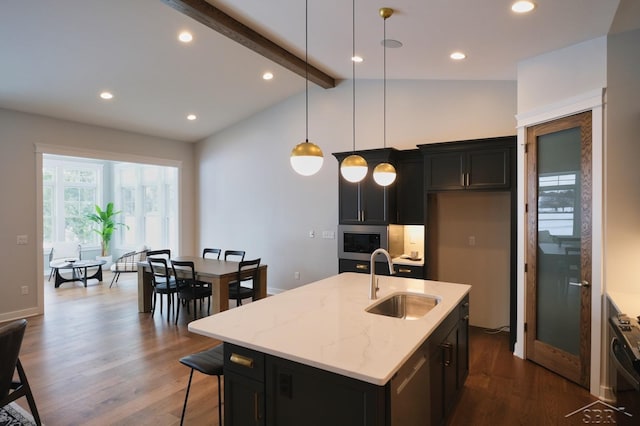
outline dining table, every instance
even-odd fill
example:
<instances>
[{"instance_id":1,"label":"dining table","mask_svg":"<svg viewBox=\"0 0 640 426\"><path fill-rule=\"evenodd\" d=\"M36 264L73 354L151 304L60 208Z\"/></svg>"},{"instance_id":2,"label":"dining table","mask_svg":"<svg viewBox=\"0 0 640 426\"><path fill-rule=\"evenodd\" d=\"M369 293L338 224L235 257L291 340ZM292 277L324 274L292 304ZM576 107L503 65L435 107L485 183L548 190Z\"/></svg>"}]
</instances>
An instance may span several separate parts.
<instances>
[{"instance_id":1,"label":"dining table","mask_svg":"<svg viewBox=\"0 0 640 426\"><path fill-rule=\"evenodd\" d=\"M178 256L171 259L178 261L193 261L197 280L211 283L212 288L211 309L212 314L229 309L229 284L236 280L240 262L235 261L206 258L194 256ZM151 270L147 261L139 261L138 266L138 306L139 312L151 312L153 292ZM258 282L254 283L254 292L253 301L267 297L267 265L259 265ZM252 270L243 271L242 277L251 276Z\"/></svg>"}]
</instances>

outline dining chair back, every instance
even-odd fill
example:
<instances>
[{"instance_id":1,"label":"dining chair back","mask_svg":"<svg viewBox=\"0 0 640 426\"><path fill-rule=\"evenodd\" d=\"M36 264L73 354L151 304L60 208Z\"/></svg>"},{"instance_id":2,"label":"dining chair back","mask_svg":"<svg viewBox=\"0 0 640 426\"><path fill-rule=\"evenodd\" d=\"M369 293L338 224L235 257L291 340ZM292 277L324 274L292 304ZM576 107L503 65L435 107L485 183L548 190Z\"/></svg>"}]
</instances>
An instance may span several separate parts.
<instances>
[{"instance_id":1,"label":"dining chair back","mask_svg":"<svg viewBox=\"0 0 640 426\"><path fill-rule=\"evenodd\" d=\"M215 257L216 259L220 259L221 251L221 249L217 248L204 248L202 256L203 258L207 258L207 257L211 258Z\"/></svg>"},{"instance_id":2,"label":"dining chair back","mask_svg":"<svg viewBox=\"0 0 640 426\"><path fill-rule=\"evenodd\" d=\"M189 306L189 302L193 301L193 319L196 320L196 301L200 299L201 313L203 300L207 299L208 312L210 313L210 309L211 287L209 283L197 280L193 261L182 261L172 260L171 265L178 289L177 296L178 296L175 323L177 324L180 310L180 306L182 301L186 302L187 309Z\"/></svg>"},{"instance_id":3,"label":"dining chair back","mask_svg":"<svg viewBox=\"0 0 640 426\"><path fill-rule=\"evenodd\" d=\"M240 261L239 263L236 278L234 282L230 283L229 292L229 299L234 300L235 298L237 306L242 305L242 299L253 298L255 294L255 288L259 278L259 267L261 259L259 258L254 260ZM251 287L241 284L251 282Z\"/></svg>"},{"instance_id":4,"label":"dining chair back","mask_svg":"<svg viewBox=\"0 0 640 426\"><path fill-rule=\"evenodd\" d=\"M159 295L165 294L167 297L168 312L167 321L169 320L173 299L178 290L178 286L176 280L170 273L170 267L167 260L162 257L151 256L147 255L147 261L152 273L153 301L151 310L152 316L154 315L156 306L156 295L161 294ZM160 296L160 313L162 313L162 296Z\"/></svg>"},{"instance_id":5,"label":"dining chair back","mask_svg":"<svg viewBox=\"0 0 640 426\"><path fill-rule=\"evenodd\" d=\"M27 323L26 319L20 319L0 327L0 408L5 406L23 396L27 398L28 404L35 422L37 425L41 425L40 418L30 386L27 380L25 372L19 359L19 354ZM18 380L14 380L14 376L17 370L18 376Z\"/></svg>"},{"instance_id":6,"label":"dining chair back","mask_svg":"<svg viewBox=\"0 0 640 426\"><path fill-rule=\"evenodd\" d=\"M243 261L245 256L245 251L239 250L225 250L224 255L224 260L241 261Z\"/></svg>"},{"instance_id":7,"label":"dining chair back","mask_svg":"<svg viewBox=\"0 0 640 426\"><path fill-rule=\"evenodd\" d=\"M154 257L158 258L159 257L168 260L171 258L171 250L169 249L160 249L158 250L148 250L146 254L147 257Z\"/></svg>"}]
</instances>

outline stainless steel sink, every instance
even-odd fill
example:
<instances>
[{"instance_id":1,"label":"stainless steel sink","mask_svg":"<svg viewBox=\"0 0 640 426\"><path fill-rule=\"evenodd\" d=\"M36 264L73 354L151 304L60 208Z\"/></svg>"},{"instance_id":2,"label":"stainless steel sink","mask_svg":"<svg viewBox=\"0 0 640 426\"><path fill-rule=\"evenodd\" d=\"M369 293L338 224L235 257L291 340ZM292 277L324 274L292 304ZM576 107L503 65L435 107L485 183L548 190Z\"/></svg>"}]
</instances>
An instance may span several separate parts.
<instances>
[{"instance_id":1,"label":"stainless steel sink","mask_svg":"<svg viewBox=\"0 0 640 426\"><path fill-rule=\"evenodd\" d=\"M409 320L414 320L422 317L437 305L438 301L436 297L412 293L397 293L383 299L378 303L367 308L366 311L370 313Z\"/></svg>"}]
</instances>

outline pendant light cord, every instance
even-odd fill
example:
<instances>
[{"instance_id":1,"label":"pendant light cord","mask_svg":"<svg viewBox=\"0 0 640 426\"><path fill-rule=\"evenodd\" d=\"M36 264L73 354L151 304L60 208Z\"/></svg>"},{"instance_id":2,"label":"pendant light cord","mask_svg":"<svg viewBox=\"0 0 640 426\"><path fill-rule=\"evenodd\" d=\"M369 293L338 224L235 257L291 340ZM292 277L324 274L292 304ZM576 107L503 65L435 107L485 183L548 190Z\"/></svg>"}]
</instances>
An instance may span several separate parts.
<instances>
[{"instance_id":1,"label":"pendant light cord","mask_svg":"<svg viewBox=\"0 0 640 426\"><path fill-rule=\"evenodd\" d=\"M353 151L355 154L356 132L356 104L355 106L356 98L356 91L355 68L356 64L355 59L355 0L353 0L352 5L352 59L352 77L353 83L352 87L353 97L352 113L353 123Z\"/></svg>"},{"instance_id":2,"label":"pendant light cord","mask_svg":"<svg viewBox=\"0 0 640 426\"><path fill-rule=\"evenodd\" d=\"M383 147L386 148L386 47L387 49L386 42L386 16L383 19L383 39L382 43L383 47Z\"/></svg>"},{"instance_id":3,"label":"pendant light cord","mask_svg":"<svg viewBox=\"0 0 640 426\"><path fill-rule=\"evenodd\" d=\"M306 111L305 115L306 127L306 136L305 140L308 144L309 124L309 99L308 88L309 84L308 77L308 19L308 0L305 0L305 91L306 105L305 104Z\"/></svg>"}]
</instances>

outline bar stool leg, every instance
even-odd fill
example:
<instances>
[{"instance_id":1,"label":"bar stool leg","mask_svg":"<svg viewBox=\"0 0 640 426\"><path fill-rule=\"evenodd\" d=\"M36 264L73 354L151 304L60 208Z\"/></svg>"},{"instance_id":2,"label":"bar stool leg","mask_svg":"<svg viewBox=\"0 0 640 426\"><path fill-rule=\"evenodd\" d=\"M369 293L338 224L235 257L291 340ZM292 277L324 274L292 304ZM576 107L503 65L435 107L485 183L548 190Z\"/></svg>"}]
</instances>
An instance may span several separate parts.
<instances>
[{"instance_id":1,"label":"bar stool leg","mask_svg":"<svg viewBox=\"0 0 640 426\"><path fill-rule=\"evenodd\" d=\"M182 412L180 424L182 426L184 421L184 418L186 410L190 387L194 370L192 368L190 374L190 375L186 392L185 399Z\"/></svg>"}]
</instances>

